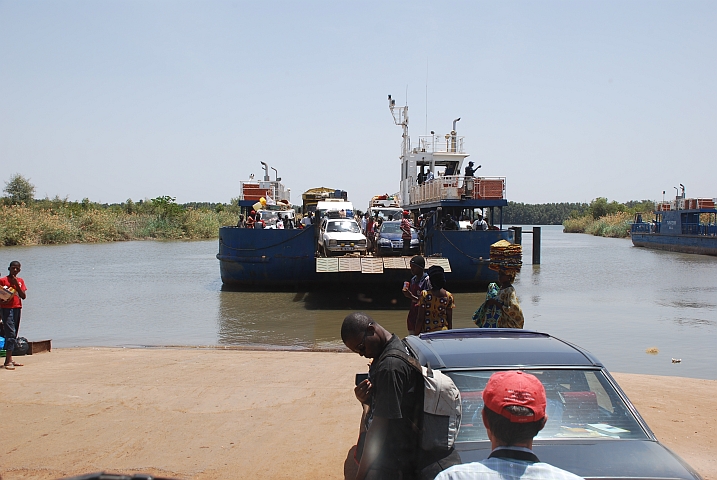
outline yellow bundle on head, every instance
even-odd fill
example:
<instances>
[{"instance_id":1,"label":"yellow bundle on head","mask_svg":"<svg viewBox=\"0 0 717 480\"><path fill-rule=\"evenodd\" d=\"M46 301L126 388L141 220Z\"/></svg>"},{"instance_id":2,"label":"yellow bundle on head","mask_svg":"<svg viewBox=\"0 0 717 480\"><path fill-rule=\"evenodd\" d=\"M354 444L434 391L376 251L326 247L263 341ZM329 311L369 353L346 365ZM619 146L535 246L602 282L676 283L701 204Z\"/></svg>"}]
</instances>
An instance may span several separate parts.
<instances>
[{"instance_id":1,"label":"yellow bundle on head","mask_svg":"<svg viewBox=\"0 0 717 480\"><path fill-rule=\"evenodd\" d=\"M511 272L519 272L522 265L522 246L518 244L513 244L505 240L500 240L490 246L490 261L489 268L492 270L497 271L501 269Z\"/></svg>"}]
</instances>

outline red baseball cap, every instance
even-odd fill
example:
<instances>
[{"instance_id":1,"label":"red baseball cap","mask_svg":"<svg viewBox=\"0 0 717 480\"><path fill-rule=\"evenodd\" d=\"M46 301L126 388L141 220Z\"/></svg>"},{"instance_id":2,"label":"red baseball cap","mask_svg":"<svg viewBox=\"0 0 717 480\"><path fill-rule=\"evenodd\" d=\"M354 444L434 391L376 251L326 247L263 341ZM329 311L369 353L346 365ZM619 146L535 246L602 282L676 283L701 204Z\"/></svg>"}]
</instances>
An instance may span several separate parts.
<instances>
[{"instance_id":1,"label":"red baseball cap","mask_svg":"<svg viewBox=\"0 0 717 480\"><path fill-rule=\"evenodd\" d=\"M489 409L515 423L526 423L542 420L546 414L546 394L543 386L539 379L532 375L521 371L505 371L492 374L483 392L484 405ZM517 416L503 409L508 406L520 406L528 408L534 412L532 416Z\"/></svg>"}]
</instances>

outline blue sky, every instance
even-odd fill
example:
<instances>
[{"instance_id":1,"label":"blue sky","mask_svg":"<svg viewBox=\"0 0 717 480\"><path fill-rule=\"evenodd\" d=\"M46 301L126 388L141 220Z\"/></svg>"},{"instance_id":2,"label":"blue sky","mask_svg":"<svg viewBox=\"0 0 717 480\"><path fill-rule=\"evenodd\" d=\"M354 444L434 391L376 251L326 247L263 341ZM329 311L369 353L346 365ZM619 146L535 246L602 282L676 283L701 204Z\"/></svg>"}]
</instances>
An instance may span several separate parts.
<instances>
[{"instance_id":1,"label":"blue sky","mask_svg":"<svg viewBox=\"0 0 717 480\"><path fill-rule=\"evenodd\" d=\"M506 176L508 199L528 203L588 201L601 195L613 200L658 199L682 182L691 197L716 197L717 108L717 2L609 1L324 2L134 1L0 1L0 180L19 172L32 180L39 195L112 202L169 195L180 201L227 201L238 194L238 182L261 172L260 160L277 168L296 203L305 189L321 186L344 189L361 209L371 195L398 191L400 134L387 108L387 93L403 105L408 91L412 135L449 132L453 118L462 117L457 127L482 175Z\"/></svg>"}]
</instances>

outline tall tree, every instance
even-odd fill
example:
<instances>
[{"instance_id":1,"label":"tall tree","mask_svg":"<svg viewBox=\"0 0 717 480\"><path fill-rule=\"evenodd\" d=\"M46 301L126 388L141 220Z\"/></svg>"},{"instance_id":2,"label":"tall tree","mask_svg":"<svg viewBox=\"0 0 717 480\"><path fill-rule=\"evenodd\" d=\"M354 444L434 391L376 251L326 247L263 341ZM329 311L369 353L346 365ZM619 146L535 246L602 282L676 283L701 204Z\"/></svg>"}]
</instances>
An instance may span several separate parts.
<instances>
[{"instance_id":1,"label":"tall tree","mask_svg":"<svg viewBox=\"0 0 717 480\"><path fill-rule=\"evenodd\" d=\"M13 205L22 203L29 204L34 199L35 187L29 180L21 175L16 173L11 177L9 181L5 182L5 187L3 191L7 194L7 197Z\"/></svg>"}]
</instances>

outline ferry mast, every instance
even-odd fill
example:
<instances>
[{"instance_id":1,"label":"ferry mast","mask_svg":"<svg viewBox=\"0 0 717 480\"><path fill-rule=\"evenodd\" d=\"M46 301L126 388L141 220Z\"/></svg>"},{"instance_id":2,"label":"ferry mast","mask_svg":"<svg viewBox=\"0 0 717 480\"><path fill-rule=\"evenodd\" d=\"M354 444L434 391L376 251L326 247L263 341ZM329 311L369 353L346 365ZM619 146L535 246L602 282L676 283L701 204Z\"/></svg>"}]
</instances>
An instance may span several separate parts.
<instances>
[{"instance_id":1,"label":"ferry mast","mask_svg":"<svg viewBox=\"0 0 717 480\"><path fill-rule=\"evenodd\" d=\"M431 135L419 136L419 143L417 147L412 147L408 129L409 121L408 106L397 107L393 98L388 94L389 107L395 124L402 127L400 190L401 207L406 208L424 203L428 198L422 184L421 172L425 176L430 173L433 178L437 178L439 174L438 168L442 166L440 174L451 177L457 177L461 174L463 160L469 156L463 149L463 143L464 137L458 137L456 130L456 124L461 118L454 119L452 131L444 136L445 141L431 130Z\"/></svg>"}]
</instances>

